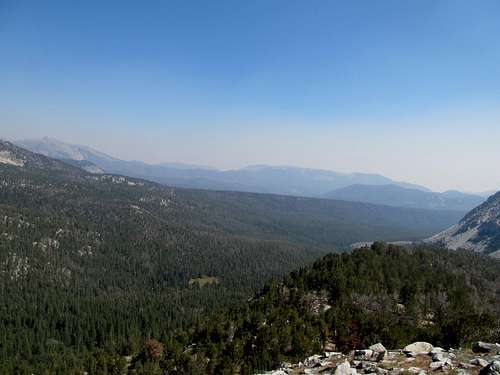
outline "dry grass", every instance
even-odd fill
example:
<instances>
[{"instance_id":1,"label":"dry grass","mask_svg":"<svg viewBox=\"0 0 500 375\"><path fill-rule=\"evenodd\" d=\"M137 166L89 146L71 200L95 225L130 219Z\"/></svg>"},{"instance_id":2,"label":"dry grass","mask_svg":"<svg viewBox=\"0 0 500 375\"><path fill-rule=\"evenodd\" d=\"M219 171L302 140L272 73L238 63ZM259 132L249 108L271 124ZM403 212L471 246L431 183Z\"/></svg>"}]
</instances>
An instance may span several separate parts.
<instances>
[{"instance_id":1,"label":"dry grass","mask_svg":"<svg viewBox=\"0 0 500 375\"><path fill-rule=\"evenodd\" d=\"M202 276L204 277L190 279L188 283L190 286L196 284L201 287L208 286L213 284L217 284L220 282L218 278L216 277Z\"/></svg>"}]
</instances>

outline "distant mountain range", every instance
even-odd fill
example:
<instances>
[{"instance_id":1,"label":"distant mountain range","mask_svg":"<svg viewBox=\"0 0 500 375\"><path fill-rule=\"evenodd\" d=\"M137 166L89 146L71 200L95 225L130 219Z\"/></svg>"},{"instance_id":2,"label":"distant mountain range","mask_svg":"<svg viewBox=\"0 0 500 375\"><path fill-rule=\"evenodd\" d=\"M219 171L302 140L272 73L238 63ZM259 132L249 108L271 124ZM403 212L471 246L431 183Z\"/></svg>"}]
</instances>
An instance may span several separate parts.
<instances>
[{"instance_id":1,"label":"distant mountain range","mask_svg":"<svg viewBox=\"0 0 500 375\"><path fill-rule=\"evenodd\" d=\"M403 207L449 210L456 210L464 213L483 202L484 198L478 195L455 192L435 193L423 186L392 180L379 174L359 173L345 174L327 170L280 166L256 165L234 170L219 170L208 167L175 163L149 164L139 161L127 161L115 158L86 146L73 145L47 137L39 139L23 140L14 143L29 150L52 158L77 161L85 170L98 173L105 172L146 179L167 185L188 188L277 194L284 195L338 199Z\"/></svg>"},{"instance_id":2,"label":"distant mountain range","mask_svg":"<svg viewBox=\"0 0 500 375\"><path fill-rule=\"evenodd\" d=\"M485 200L481 196L464 193L456 191L449 191L442 193L424 191L416 189L406 188L394 184L384 185L361 185L357 184L335 190L325 195L325 197L334 199L363 202L403 207L452 210L463 211L467 211L481 204Z\"/></svg>"},{"instance_id":3,"label":"distant mountain range","mask_svg":"<svg viewBox=\"0 0 500 375\"><path fill-rule=\"evenodd\" d=\"M48 191L57 181L56 171L64 172L64 179L76 174L79 185L87 186L90 181L121 181L134 187L134 194L150 195L148 188L160 191L155 199L159 201L175 193L178 211L165 217L166 222L174 221L178 225L194 226L198 230L222 231L230 234L269 240L286 241L320 248L346 247L354 242L380 239L389 241L422 239L440 231L457 222L463 214L456 211L442 211L393 207L364 203L258 193L200 190L181 188L174 189L144 181L139 184L137 180L108 174L100 175L90 174L60 160L33 153L7 142L2 142L0 146L0 164L21 167L16 173L20 176L34 169L45 176ZM120 192L112 183L108 188L117 202ZM125 204L141 207L141 200L129 202ZM83 148L72 155L84 155L87 151ZM71 164L82 164L85 160L73 160ZM75 187L78 191L84 188Z\"/></svg>"},{"instance_id":4,"label":"distant mountain range","mask_svg":"<svg viewBox=\"0 0 500 375\"><path fill-rule=\"evenodd\" d=\"M500 192L498 192L481 205L470 212L457 224L433 237L427 241L443 243L447 247L454 250L459 249L465 249L483 253L500 258Z\"/></svg>"}]
</instances>

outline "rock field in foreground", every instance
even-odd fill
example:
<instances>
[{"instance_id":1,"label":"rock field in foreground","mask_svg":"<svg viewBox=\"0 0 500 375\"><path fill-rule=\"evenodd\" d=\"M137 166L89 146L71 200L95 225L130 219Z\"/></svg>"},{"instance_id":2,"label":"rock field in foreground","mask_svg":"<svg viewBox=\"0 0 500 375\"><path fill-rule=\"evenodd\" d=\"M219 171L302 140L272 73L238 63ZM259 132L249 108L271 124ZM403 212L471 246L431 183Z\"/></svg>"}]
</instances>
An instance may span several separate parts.
<instances>
[{"instance_id":1,"label":"rock field in foreground","mask_svg":"<svg viewBox=\"0 0 500 375\"><path fill-rule=\"evenodd\" d=\"M378 343L366 349L353 351L347 355L336 352L326 352L321 355L314 355L297 364L282 363L279 369L263 373L267 375L323 374L346 375L366 374L379 375L406 375L415 374L421 375L433 373L447 373L461 375L473 374L488 375L500 375L500 344L493 344L481 342L473 343L472 349L453 349L445 350L424 342L416 342L398 350L386 350L382 344Z\"/></svg>"}]
</instances>

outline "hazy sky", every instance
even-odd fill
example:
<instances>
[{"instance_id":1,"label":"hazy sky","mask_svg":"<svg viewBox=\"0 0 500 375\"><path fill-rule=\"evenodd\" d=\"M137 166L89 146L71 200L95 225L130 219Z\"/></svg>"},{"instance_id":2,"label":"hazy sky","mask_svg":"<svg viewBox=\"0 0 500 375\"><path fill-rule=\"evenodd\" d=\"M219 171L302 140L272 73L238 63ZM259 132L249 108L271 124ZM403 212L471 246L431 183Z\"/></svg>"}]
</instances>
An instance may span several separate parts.
<instances>
[{"instance_id":1,"label":"hazy sky","mask_svg":"<svg viewBox=\"0 0 500 375\"><path fill-rule=\"evenodd\" d=\"M50 136L74 143L87 144L118 157L153 162L186 162L230 168L251 164L284 164L344 171L376 172L397 179L422 184L437 190L456 189L473 191L500 190L500 4L498 0L291 1L216 1L40 1L0 0L0 137L12 139Z\"/></svg>"}]
</instances>

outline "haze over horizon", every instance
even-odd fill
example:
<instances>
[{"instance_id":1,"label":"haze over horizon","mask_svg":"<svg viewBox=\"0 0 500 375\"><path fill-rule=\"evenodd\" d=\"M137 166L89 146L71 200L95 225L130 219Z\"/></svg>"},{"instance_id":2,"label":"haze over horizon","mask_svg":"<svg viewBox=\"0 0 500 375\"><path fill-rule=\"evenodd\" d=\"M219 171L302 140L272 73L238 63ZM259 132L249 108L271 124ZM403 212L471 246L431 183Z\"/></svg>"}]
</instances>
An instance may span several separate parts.
<instances>
[{"instance_id":1,"label":"haze over horizon","mask_svg":"<svg viewBox=\"0 0 500 375\"><path fill-rule=\"evenodd\" d=\"M500 131L500 48L495 40L500 33L500 3L491 0L478 3L445 1L313 3L281 1L231 2L152 2L147 5L131 2L89 2L74 4L58 1L20 3L7 0L0 3L0 76L0 137L10 139L34 138L48 136L71 143L85 145L125 160L139 160L151 163L174 162L207 165L226 170L256 164L287 165L347 172L379 173L391 178L424 185L436 191L452 189L475 192L499 189Z\"/></svg>"},{"instance_id":2,"label":"haze over horizon","mask_svg":"<svg viewBox=\"0 0 500 375\"><path fill-rule=\"evenodd\" d=\"M500 375L500 31L500 0L147 0L0 0L0 374L145 374Z\"/></svg>"}]
</instances>

